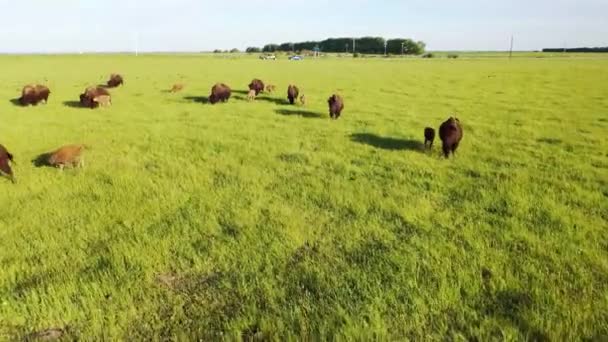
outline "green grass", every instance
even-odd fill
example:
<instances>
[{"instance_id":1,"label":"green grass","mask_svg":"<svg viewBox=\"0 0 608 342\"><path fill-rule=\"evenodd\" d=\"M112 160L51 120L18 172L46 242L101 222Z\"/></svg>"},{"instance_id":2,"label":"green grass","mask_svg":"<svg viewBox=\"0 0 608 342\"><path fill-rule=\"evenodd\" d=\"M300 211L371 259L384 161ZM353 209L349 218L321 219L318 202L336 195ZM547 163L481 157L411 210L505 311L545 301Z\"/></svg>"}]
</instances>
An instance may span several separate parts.
<instances>
[{"instance_id":1,"label":"green grass","mask_svg":"<svg viewBox=\"0 0 608 342\"><path fill-rule=\"evenodd\" d=\"M328 59L293 62L207 56L7 56L1 57L0 142L15 154L17 184L0 181L0 340L18 339L51 327L65 328L65 339L100 340L263 338L418 340L567 340L608 339L608 59L482 59L436 60ZM455 159L447 161L440 156L439 141L432 154L419 151L424 126L436 127L454 112L464 125L464 139ZM65 106L64 101L76 101L85 86L102 82L112 72L124 73L127 86L113 91L113 108L92 110ZM85 169L62 171L32 166L31 159L68 143L87 143ZM46 81L52 90L49 104L21 109L11 103L25 83ZM213 106L192 101L192 97L207 96L212 85L221 80L237 91L229 103ZM248 104L244 90L254 76L277 85L280 91ZM347 105L340 121L329 121L326 98L336 90L344 96ZM298 84L309 101L305 108L283 104L289 82ZM183 94L162 92L178 81L188 84Z\"/></svg>"}]
</instances>

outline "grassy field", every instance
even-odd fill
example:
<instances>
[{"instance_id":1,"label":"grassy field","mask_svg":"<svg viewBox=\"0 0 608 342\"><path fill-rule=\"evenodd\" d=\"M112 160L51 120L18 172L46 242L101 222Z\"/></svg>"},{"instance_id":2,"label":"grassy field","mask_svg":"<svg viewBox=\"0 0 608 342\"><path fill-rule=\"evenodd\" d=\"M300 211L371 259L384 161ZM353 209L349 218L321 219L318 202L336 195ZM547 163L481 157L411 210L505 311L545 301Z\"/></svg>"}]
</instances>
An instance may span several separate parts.
<instances>
[{"instance_id":1,"label":"grassy field","mask_svg":"<svg viewBox=\"0 0 608 342\"><path fill-rule=\"evenodd\" d=\"M329 59L294 62L206 56L83 56L0 56L0 142L15 154L17 184L0 180L0 341L34 337L33 333L60 327L66 340L219 339L251 339L432 340L607 340L608 332L608 59L480 59L438 60ZM443 160L438 142L432 154L421 151L424 126L436 127L452 114L464 124L464 139L455 159ZM103 82L112 71L124 74L127 85L112 92L114 107L96 110L76 108L74 102L86 86ZM86 168L62 171L31 165L38 155L69 143L87 143ZM24 83L46 82L53 91L48 105L24 108L12 104ZM235 91L230 103L214 106L200 102L215 82L229 83ZM255 76L278 86L279 93L262 95L254 104L245 101L247 84ZM343 94L347 106L340 121L328 119L326 100L334 91ZM298 84L309 100L306 107L286 105L286 86L291 82ZM171 94L165 91L178 81L188 85L183 93Z\"/></svg>"}]
</instances>

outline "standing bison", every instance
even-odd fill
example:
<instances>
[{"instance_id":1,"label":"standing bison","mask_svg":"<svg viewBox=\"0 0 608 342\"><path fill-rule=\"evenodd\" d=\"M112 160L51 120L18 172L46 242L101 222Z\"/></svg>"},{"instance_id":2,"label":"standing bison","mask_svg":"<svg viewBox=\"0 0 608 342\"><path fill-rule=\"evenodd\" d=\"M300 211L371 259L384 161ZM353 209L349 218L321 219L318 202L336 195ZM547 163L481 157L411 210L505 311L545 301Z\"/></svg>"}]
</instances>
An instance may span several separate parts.
<instances>
[{"instance_id":1,"label":"standing bison","mask_svg":"<svg viewBox=\"0 0 608 342\"><path fill-rule=\"evenodd\" d=\"M424 131L425 143L424 141L425 148L432 149L435 137L435 130L433 129L434 128L426 127Z\"/></svg>"},{"instance_id":2,"label":"standing bison","mask_svg":"<svg viewBox=\"0 0 608 342\"><path fill-rule=\"evenodd\" d=\"M218 83L213 86L211 91L211 95L209 97L209 101L211 104L215 104L219 102L227 102L229 99L231 95L231 91L230 87L225 84L221 83Z\"/></svg>"},{"instance_id":3,"label":"standing bison","mask_svg":"<svg viewBox=\"0 0 608 342\"><path fill-rule=\"evenodd\" d=\"M31 105L36 105L42 102L47 103L50 93L49 88L43 85L26 85L22 90L22 94L19 99L19 103L24 106Z\"/></svg>"},{"instance_id":4,"label":"standing bison","mask_svg":"<svg viewBox=\"0 0 608 342\"><path fill-rule=\"evenodd\" d=\"M15 181L13 173L9 162L13 162L13 155L9 152L7 150L4 146L0 144L0 174L4 174L5 175L14 183L16 182Z\"/></svg>"},{"instance_id":5,"label":"standing bison","mask_svg":"<svg viewBox=\"0 0 608 342\"><path fill-rule=\"evenodd\" d=\"M100 99L105 99L105 101L110 102L110 95L108 91L102 87L88 87L84 92L84 93L80 95L80 102L81 106L93 109L99 107L100 103Z\"/></svg>"},{"instance_id":6,"label":"standing bison","mask_svg":"<svg viewBox=\"0 0 608 342\"><path fill-rule=\"evenodd\" d=\"M117 74L112 74L110 77L110 78L107 83L107 87L110 88L114 88L124 84L124 81L121 75Z\"/></svg>"},{"instance_id":7,"label":"standing bison","mask_svg":"<svg viewBox=\"0 0 608 342\"><path fill-rule=\"evenodd\" d=\"M446 158L448 158L450 154L454 154L456 151L463 136L463 131L462 127L458 118L450 117L448 120L441 124L439 131L439 135L442 142L442 146L443 152Z\"/></svg>"},{"instance_id":8,"label":"standing bison","mask_svg":"<svg viewBox=\"0 0 608 342\"><path fill-rule=\"evenodd\" d=\"M330 118L336 120L340 117L341 113L344 108L344 103L343 98L339 95L333 94L328 100Z\"/></svg>"},{"instance_id":9,"label":"standing bison","mask_svg":"<svg viewBox=\"0 0 608 342\"><path fill-rule=\"evenodd\" d=\"M299 95L299 90L297 86L293 85L289 85L288 88L287 95L288 93L288 99L291 105L292 104L293 105L297 99Z\"/></svg>"},{"instance_id":10,"label":"standing bison","mask_svg":"<svg viewBox=\"0 0 608 342\"><path fill-rule=\"evenodd\" d=\"M264 91L265 87L264 83L260 80L258 79L254 79L248 86L250 90L254 90L256 96L260 94L260 93Z\"/></svg>"}]
</instances>

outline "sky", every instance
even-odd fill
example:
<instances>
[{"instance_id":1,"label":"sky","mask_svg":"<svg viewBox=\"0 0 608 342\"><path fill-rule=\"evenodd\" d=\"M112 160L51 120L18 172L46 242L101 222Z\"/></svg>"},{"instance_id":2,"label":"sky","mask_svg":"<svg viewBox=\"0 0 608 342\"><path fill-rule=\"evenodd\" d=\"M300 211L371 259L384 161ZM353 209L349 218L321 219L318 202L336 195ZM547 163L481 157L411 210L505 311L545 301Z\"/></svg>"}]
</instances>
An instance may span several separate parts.
<instances>
[{"instance_id":1,"label":"sky","mask_svg":"<svg viewBox=\"0 0 608 342\"><path fill-rule=\"evenodd\" d=\"M0 0L0 53L114 52L122 51L208 51L215 49L243 48L274 43L320 40L330 37L377 36L388 38L410 38L427 42L427 50L508 50L512 34L515 50L536 50L548 47L608 46L608 0L212 0Z\"/></svg>"}]
</instances>

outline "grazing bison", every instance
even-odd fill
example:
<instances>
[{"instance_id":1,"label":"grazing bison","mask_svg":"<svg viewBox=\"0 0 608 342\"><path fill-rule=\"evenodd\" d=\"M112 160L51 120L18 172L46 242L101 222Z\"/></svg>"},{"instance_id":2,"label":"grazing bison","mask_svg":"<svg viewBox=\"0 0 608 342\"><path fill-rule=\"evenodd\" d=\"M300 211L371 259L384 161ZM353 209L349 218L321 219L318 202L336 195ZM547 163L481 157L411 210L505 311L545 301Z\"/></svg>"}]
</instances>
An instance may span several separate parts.
<instances>
[{"instance_id":1,"label":"grazing bison","mask_svg":"<svg viewBox=\"0 0 608 342\"><path fill-rule=\"evenodd\" d=\"M209 101L211 104L215 104L218 102L224 102L228 101L231 95L231 91L230 87L225 84L221 83L218 83L213 86L211 91L211 95L209 97Z\"/></svg>"},{"instance_id":2,"label":"grazing bison","mask_svg":"<svg viewBox=\"0 0 608 342\"><path fill-rule=\"evenodd\" d=\"M112 88L114 88L124 84L124 81L121 75L117 74L112 74L110 77L110 78L107 83L107 87Z\"/></svg>"},{"instance_id":3,"label":"grazing bison","mask_svg":"<svg viewBox=\"0 0 608 342\"><path fill-rule=\"evenodd\" d=\"M442 146L443 152L446 158L450 157L449 156L451 152L453 155L456 151L463 136L463 131L462 127L458 118L450 117L448 120L441 124L439 131L439 135L442 142Z\"/></svg>"},{"instance_id":4,"label":"grazing bison","mask_svg":"<svg viewBox=\"0 0 608 342\"><path fill-rule=\"evenodd\" d=\"M252 89L251 89L248 93L247 97L248 101L254 101L256 97L256 90Z\"/></svg>"},{"instance_id":5,"label":"grazing bison","mask_svg":"<svg viewBox=\"0 0 608 342\"><path fill-rule=\"evenodd\" d=\"M36 105L42 102L47 103L50 93L49 88L43 85L26 85L22 90L22 94L19 99L19 103L24 106L31 105Z\"/></svg>"},{"instance_id":6,"label":"grazing bison","mask_svg":"<svg viewBox=\"0 0 608 342\"><path fill-rule=\"evenodd\" d=\"M47 155L49 156L47 161L49 166L57 167L61 169L65 167L76 167L74 166L84 167L84 160L82 157L82 152L86 146L83 145L66 145Z\"/></svg>"},{"instance_id":7,"label":"grazing bison","mask_svg":"<svg viewBox=\"0 0 608 342\"><path fill-rule=\"evenodd\" d=\"M276 86L270 84L266 86L266 90L268 93L272 93L276 90Z\"/></svg>"},{"instance_id":8,"label":"grazing bison","mask_svg":"<svg viewBox=\"0 0 608 342\"><path fill-rule=\"evenodd\" d=\"M435 131L433 128L427 127L426 127L424 131L425 143L424 141L425 148L427 148L432 149L435 137Z\"/></svg>"},{"instance_id":9,"label":"grazing bison","mask_svg":"<svg viewBox=\"0 0 608 342\"><path fill-rule=\"evenodd\" d=\"M102 87L88 87L84 92L84 93L80 95L80 102L81 106L86 107L93 109L99 107L99 102L94 100L97 98L99 99L101 96L105 96L110 97L110 95L108 91Z\"/></svg>"},{"instance_id":10,"label":"grazing bison","mask_svg":"<svg viewBox=\"0 0 608 342\"><path fill-rule=\"evenodd\" d=\"M343 98L339 95L334 94L328 99L329 111L331 119L335 119L336 120L340 117L341 113L344 108L344 103Z\"/></svg>"},{"instance_id":11,"label":"grazing bison","mask_svg":"<svg viewBox=\"0 0 608 342\"><path fill-rule=\"evenodd\" d=\"M294 85L289 85L287 93L289 102L293 105L297 99L299 95L299 89Z\"/></svg>"},{"instance_id":12,"label":"grazing bison","mask_svg":"<svg viewBox=\"0 0 608 342\"><path fill-rule=\"evenodd\" d=\"M255 91L255 96L259 95L259 93L263 92L265 88L264 84L261 80L257 79L254 79L249 85L249 89Z\"/></svg>"},{"instance_id":13,"label":"grazing bison","mask_svg":"<svg viewBox=\"0 0 608 342\"><path fill-rule=\"evenodd\" d=\"M172 93L174 93L182 91L184 87L184 85L180 83L176 84L174 84L170 91Z\"/></svg>"},{"instance_id":14,"label":"grazing bison","mask_svg":"<svg viewBox=\"0 0 608 342\"><path fill-rule=\"evenodd\" d=\"M13 155L9 152L7 150L4 146L0 144L0 173L4 174L5 175L14 183L15 183L15 179L9 162L13 163Z\"/></svg>"}]
</instances>

